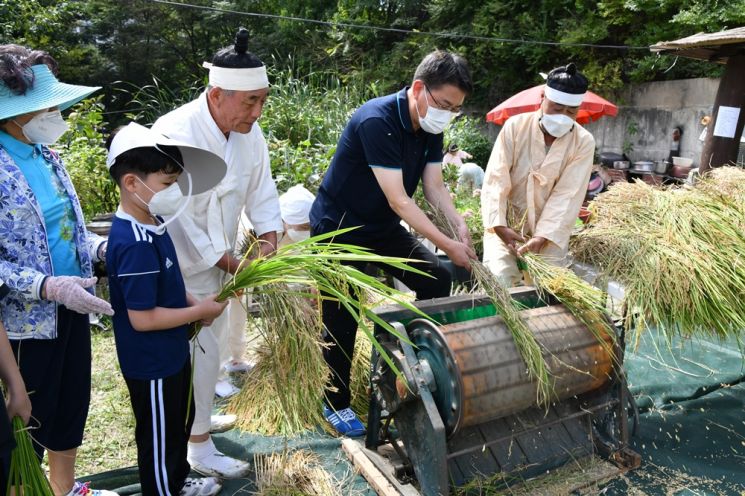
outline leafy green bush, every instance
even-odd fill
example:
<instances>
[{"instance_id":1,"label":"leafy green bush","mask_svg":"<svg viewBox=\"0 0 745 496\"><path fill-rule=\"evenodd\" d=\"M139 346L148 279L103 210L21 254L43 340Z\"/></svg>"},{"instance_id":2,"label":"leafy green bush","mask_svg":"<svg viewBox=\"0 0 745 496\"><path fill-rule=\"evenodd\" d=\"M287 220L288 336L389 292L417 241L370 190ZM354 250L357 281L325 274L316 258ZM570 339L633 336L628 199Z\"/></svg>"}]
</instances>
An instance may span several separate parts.
<instances>
[{"instance_id":1,"label":"leafy green bush","mask_svg":"<svg viewBox=\"0 0 745 496\"><path fill-rule=\"evenodd\" d=\"M468 227L469 233L472 239L474 249L479 259L483 259L483 238L484 230L482 220L480 202L480 195L475 196L469 191L459 191L456 195L453 201L457 211L462 215Z\"/></svg>"},{"instance_id":2,"label":"leafy green bush","mask_svg":"<svg viewBox=\"0 0 745 496\"><path fill-rule=\"evenodd\" d=\"M124 106L127 111L124 115L128 121L134 121L144 125L150 126L161 116L190 101L196 99L204 88L204 81L196 80L176 88L168 87L158 77L152 76L153 83L139 87L130 83L120 82L115 85L116 98L125 101ZM118 105L122 105L118 101L114 101Z\"/></svg>"},{"instance_id":3,"label":"leafy green bush","mask_svg":"<svg viewBox=\"0 0 745 496\"><path fill-rule=\"evenodd\" d=\"M492 150L492 145L482 130L481 126L476 118L465 116L461 116L454 121L445 131L444 142L446 148L451 143L457 143L460 149L470 153L473 157L469 161L474 162L485 169Z\"/></svg>"},{"instance_id":4,"label":"leafy green bush","mask_svg":"<svg viewBox=\"0 0 745 496\"><path fill-rule=\"evenodd\" d=\"M273 176L279 191L284 192L294 185L301 184L315 195L319 187L324 173L328 167L336 149L336 145L318 144L313 144L308 140L303 141L294 146L287 140L271 139L268 144L271 160Z\"/></svg>"},{"instance_id":5,"label":"leafy green bush","mask_svg":"<svg viewBox=\"0 0 745 496\"><path fill-rule=\"evenodd\" d=\"M329 73L313 73L302 77L295 75L291 68L282 72L271 72L272 86L261 121L262 128L268 136L281 140L287 140L292 147L304 141L335 145L346 123L354 110L364 102L369 92L357 85L344 86L336 75Z\"/></svg>"},{"instance_id":6,"label":"leafy green bush","mask_svg":"<svg viewBox=\"0 0 745 496\"><path fill-rule=\"evenodd\" d=\"M106 125L103 119L104 106L101 101L103 96L85 100L75 106L67 118L70 128L61 139L57 148L74 185L86 219L90 220L94 215L116 211L119 197L116 185L109 175L106 163L105 137L103 130Z\"/></svg>"},{"instance_id":7,"label":"leafy green bush","mask_svg":"<svg viewBox=\"0 0 745 496\"><path fill-rule=\"evenodd\" d=\"M284 191L296 184L302 184L315 194L335 151L338 139L353 111L369 97L374 96L375 86L343 85L336 75L329 73L312 73L303 77L296 77L292 68L272 75L272 84L270 94L260 122L268 141L272 171L279 191Z\"/></svg>"}]
</instances>

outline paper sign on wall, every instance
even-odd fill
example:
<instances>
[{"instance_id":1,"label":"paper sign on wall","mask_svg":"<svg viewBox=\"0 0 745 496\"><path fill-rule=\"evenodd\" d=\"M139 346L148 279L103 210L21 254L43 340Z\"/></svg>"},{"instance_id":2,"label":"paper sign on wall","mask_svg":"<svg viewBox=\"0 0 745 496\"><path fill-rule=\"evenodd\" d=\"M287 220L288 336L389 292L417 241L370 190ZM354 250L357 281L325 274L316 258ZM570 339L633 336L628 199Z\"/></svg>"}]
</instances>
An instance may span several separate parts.
<instances>
[{"instance_id":1,"label":"paper sign on wall","mask_svg":"<svg viewBox=\"0 0 745 496\"><path fill-rule=\"evenodd\" d=\"M734 138L739 117L740 112L740 108L725 106L720 106L716 119L715 127L713 133L714 136L729 138Z\"/></svg>"}]
</instances>

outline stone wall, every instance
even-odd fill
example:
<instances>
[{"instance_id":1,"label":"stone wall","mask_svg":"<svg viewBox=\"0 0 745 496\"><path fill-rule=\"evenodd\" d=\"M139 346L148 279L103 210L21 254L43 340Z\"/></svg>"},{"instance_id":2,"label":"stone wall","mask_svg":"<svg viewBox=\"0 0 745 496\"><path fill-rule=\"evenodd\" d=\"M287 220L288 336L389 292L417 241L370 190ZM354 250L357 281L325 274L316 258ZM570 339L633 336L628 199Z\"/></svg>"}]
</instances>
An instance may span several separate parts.
<instances>
[{"instance_id":1,"label":"stone wall","mask_svg":"<svg viewBox=\"0 0 745 496\"><path fill-rule=\"evenodd\" d=\"M617 117L604 117L585 126L595 137L597 150L621 153L625 149L632 149L626 153L632 161L664 159L668 157L673 127L680 127L684 130L681 139L680 156L694 159L695 166L699 164L703 143L699 138L703 127L699 122L704 115L711 115L720 79L698 78L693 79L656 82L632 85L625 89L618 100L619 110ZM636 127L636 133L631 132Z\"/></svg>"}]
</instances>

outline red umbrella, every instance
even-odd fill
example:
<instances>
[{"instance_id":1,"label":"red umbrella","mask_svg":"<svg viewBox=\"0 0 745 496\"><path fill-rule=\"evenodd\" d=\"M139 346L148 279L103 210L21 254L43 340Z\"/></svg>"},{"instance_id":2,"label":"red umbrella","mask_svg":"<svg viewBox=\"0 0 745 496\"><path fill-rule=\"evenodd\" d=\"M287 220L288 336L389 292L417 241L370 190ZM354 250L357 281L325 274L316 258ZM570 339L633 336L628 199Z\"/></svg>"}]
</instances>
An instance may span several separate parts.
<instances>
[{"instance_id":1,"label":"red umbrella","mask_svg":"<svg viewBox=\"0 0 745 496\"><path fill-rule=\"evenodd\" d=\"M498 105L487 114L486 121L491 122L501 126L509 117L522 113L534 111L540 108L542 93L545 85L542 84L522 91L514 95ZM603 115L613 116L617 115L618 110L616 105L589 91L586 94L578 112L577 121L582 124L599 119Z\"/></svg>"}]
</instances>

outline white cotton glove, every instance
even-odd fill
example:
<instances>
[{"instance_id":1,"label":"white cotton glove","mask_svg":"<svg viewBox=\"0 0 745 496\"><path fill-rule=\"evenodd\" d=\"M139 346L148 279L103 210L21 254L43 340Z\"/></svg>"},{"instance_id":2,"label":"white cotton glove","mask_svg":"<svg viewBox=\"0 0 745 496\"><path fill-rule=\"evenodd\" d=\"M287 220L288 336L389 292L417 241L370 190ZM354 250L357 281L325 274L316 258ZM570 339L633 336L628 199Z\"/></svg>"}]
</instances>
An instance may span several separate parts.
<instances>
[{"instance_id":1,"label":"white cotton glove","mask_svg":"<svg viewBox=\"0 0 745 496\"><path fill-rule=\"evenodd\" d=\"M44 285L44 289L46 293L46 299L58 302L64 305L71 310L82 314L97 313L108 315L114 315L112 307L107 301L94 296L84 289L96 285L97 277L85 278L73 276L53 276L46 279Z\"/></svg>"}]
</instances>

